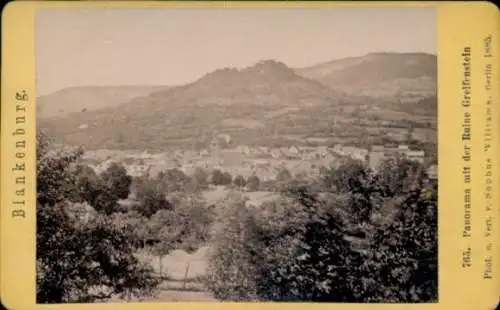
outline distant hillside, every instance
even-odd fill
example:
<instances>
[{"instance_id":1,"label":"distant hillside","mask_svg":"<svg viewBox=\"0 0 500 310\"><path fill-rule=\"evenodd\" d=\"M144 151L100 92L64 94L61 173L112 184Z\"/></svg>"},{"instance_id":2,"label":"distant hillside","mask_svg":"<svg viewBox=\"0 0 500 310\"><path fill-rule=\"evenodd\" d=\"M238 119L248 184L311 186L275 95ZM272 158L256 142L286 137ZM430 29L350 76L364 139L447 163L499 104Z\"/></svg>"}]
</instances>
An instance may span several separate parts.
<instances>
[{"instance_id":1,"label":"distant hillside","mask_svg":"<svg viewBox=\"0 0 500 310\"><path fill-rule=\"evenodd\" d=\"M117 106L130 100L137 97L146 96L155 91L166 89L165 86L87 86L83 87L73 87L64 89L47 95L41 96L37 99L37 117L41 118L62 116L71 113L89 111Z\"/></svg>"},{"instance_id":2,"label":"distant hillside","mask_svg":"<svg viewBox=\"0 0 500 310\"><path fill-rule=\"evenodd\" d=\"M318 64L309 67L296 69L296 73L319 82L326 86L352 94L380 97L415 97L422 98L434 95L437 90L437 56L423 53L372 53L361 57L346 58Z\"/></svg>"},{"instance_id":3,"label":"distant hillside","mask_svg":"<svg viewBox=\"0 0 500 310\"><path fill-rule=\"evenodd\" d=\"M43 119L38 122L39 126L47 129L62 142L82 145L91 149L102 148L164 150L172 148L185 148L197 145L208 146L212 137L218 133L230 134L235 144L262 145L302 143L309 137L325 137L331 141L355 143L364 143L371 139L395 132L402 137L409 124L416 128L435 127L435 97L429 97L422 108L419 101L403 105L398 98L377 98L349 95L326 86L317 81L301 76L281 62L266 60L241 70L228 68L214 71L189 84L156 91L146 96L135 98L123 105L81 113L75 113L55 119Z\"/></svg>"}]
</instances>

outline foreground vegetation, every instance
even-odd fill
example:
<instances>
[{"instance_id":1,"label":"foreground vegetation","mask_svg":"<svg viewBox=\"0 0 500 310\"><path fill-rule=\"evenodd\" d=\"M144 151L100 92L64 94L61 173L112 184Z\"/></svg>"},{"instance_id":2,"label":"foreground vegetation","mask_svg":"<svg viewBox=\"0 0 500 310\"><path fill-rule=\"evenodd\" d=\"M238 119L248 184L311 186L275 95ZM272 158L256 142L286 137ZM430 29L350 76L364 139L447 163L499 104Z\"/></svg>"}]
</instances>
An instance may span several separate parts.
<instances>
[{"instance_id":1,"label":"foreground vegetation","mask_svg":"<svg viewBox=\"0 0 500 310\"><path fill-rule=\"evenodd\" d=\"M115 163L100 175L79 163L80 150L54 150L46 136L40 132L38 138L37 153L37 299L39 303L97 301L117 297L127 299L153 297L161 281L150 266L141 262L135 254L141 249L156 253L161 258L179 248L191 253L208 244L212 244L212 253L205 281L206 288L219 300L374 302L428 302L437 300L437 187L426 180L423 166L398 158L386 162L376 174L359 162L347 161L322 171L321 179L313 180L297 178L284 171L273 185L260 183L257 177L247 179L229 176L219 171L210 176L200 170L190 177L177 170L166 171L154 178L145 177L133 180L121 165ZM208 205L201 194L211 183L243 190L255 190L266 186L281 194L280 198L257 206L249 206L241 196L230 197L217 205ZM123 199L130 197L131 188L135 195L134 203L123 204ZM160 275L170 267L160 265Z\"/></svg>"}]
</instances>

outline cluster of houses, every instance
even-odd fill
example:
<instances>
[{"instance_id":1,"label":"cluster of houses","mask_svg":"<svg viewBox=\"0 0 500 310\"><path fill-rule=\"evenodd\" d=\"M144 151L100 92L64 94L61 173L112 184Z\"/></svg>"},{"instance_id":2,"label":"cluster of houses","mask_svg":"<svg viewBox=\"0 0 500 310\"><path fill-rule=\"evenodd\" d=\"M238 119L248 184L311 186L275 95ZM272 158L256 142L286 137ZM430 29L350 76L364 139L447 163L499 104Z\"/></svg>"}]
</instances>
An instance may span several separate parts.
<instances>
[{"instance_id":1,"label":"cluster of houses","mask_svg":"<svg viewBox=\"0 0 500 310\"><path fill-rule=\"evenodd\" d=\"M262 179L270 179L283 167L297 171L304 171L311 174L322 166L327 166L341 158L349 157L366 163L375 169L386 159L395 155L423 163L425 156L425 152L421 150L413 150L404 144L396 147L374 146L369 150L350 146L337 145L333 147L322 146L318 147L309 147L297 146L274 148L263 146L258 147L240 146L230 149L204 150L197 152L193 150L177 150L171 153L151 154L144 152L140 154L122 154L118 156L109 156L104 160L95 161L88 164L98 173L105 170L114 161L118 161L124 164L129 175L136 177L143 175L155 175L161 171L174 168L178 168L188 175L192 174L196 168L202 168L206 170L219 169L223 171L229 171L232 175L240 174L244 176L255 175L262 176ZM437 168L432 166L427 175L432 178L437 178ZM228 137L221 137L228 142Z\"/></svg>"},{"instance_id":2,"label":"cluster of houses","mask_svg":"<svg viewBox=\"0 0 500 310\"><path fill-rule=\"evenodd\" d=\"M239 146L235 149L242 154L257 157L266 157L276 159L298 159L315 161L320 159L333 156L333 158L344 157L348 157L365 162L368 162L371 167L377 167L383 160L396 155L405 157L405 158L423 163L425 158L425 152L421 150L412 150L406 145L400 145L397 147L373 146L371 150L349 146L337 145L331 148L326 146L314 147L297 147L293 146L289 147L273 148L262 147L250 148L247 146Z\"/></svg>"},{"instance_id":3,"label":"cluster of houses","mask_svg":"<svg viewBox=\"0 0 500 310\"><path fill-rule=\"evenodd\" d=\"M425 158L425 152L421 150L414 150L410 149L407 145L400 145L396 147L373 146L370 152L369 157L369 165L375 168L379 166L381 162L388 158L396 156L401 156L411 160L423 163Z\"/></svg>"}]
</instances>

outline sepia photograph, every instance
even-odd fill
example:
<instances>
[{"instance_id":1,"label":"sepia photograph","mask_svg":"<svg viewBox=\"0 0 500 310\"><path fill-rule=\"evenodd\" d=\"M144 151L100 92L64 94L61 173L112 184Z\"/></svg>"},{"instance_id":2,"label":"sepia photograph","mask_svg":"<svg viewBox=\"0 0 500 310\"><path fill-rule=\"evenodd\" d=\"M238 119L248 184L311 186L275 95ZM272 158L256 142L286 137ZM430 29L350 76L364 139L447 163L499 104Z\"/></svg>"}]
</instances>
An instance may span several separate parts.
<instances>
[{"instance_id":1,"label":"sepia photograph","mask_svg":"<svg viewBox=\"0 0 500 310\"><path fill-rule=\"evenodd\" d=\"M42 8L35 11L36 125L36 303L207 302L438 303L437 46L435 8L418 7L227 7L103 8Z\"/></svg>"}]
</instances>

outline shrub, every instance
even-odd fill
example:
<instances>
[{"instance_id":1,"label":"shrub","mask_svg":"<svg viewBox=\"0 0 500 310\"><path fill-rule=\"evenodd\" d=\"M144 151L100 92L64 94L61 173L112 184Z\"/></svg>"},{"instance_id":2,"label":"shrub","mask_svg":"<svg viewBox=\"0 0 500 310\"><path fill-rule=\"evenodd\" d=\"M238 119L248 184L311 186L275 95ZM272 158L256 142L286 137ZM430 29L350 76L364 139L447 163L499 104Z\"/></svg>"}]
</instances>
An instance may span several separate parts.
<instances>
[{"instance_id":1,"label":"shrub","mask_svg":"<svg viewBox=\"0 0 500 310\"><path fill-rule=\"evenodd\" d=\"M251 257L246 248L249 244L247 238L248 229L244 225L250 225L251 218L248 210L246 209L244 200L240 200L231 205L224 219L223 228L217 233L215 246L216 250L216 254L211 257L208 268L206 282L207 286L217 299L238 301L251 300L256 299L255 281L254 276L256 272L254 266L251 262Z\"/></svg>"},{"instance_id":2,"label":"shrub","mask_svg":"<svg viewBox=\"0 0 500 310\"><path fill-rule=\"evenodd\" d=\"M425 173L425 169L420 163L400 157L395 157L386 160L382 163L379 169L380 181L382 185L388 190L391 195L399 195L407 193L412 189L419 187Z\"/></svg>"},{"instance_id":3,"label":"shrub","mask_svg":"<svg viewBox=\"0 0 500 310\"><path fill-rule=\"evenodd\" d=\"M246 184L246 180L243 176L239 175L235 177L233 181L234 185L235 185L240 188L244 187Z\"/></svg>"},{"instance_id":4,"label":"shrub","mask_svg":"<svg viewBox=\"0 0 500 310\"><path fill-rule=\"evenodd\" d=\"M279 171L276 177L276 181L279 182L286 182L292 179L292 176L290 172L285 168Z\"/></svg>"},{"instance_id":5,"label":"shrub","mask_svg":"<svg viewBox=\"0 0 500 310\"><path fill-rule=\"evenodd\" d=\"M230 185L233 179L230 173L228 172L224 172L223 175L223 180L221 185Z\"/></svg>"},{"instance_id":6,"label":"shrub","mask_svg":"<svg viewBox=\"0 0 500 310\"><path fill-rule=\"evenodd\" d=\"M254 175L249 177L246 183L246 185L249 191L258 191L260 188L260 179L256 176Z\"/></svg>"},{"instance_id":7,"label":"shrub","mask_svg":"<svg viewBox=\"0 0 500 310\"><path fill-rule=\"evenodd\" d=\"M352 265L349 260L357 259L358 255L352 251L342 235L342 222L335 213L328 211L333 208L323 204L316 196L309 193L303 188L280 203L267 204L253 213L241 203L235 208L233 215L229 217L226 229L218 244L216 254L211 262L211 281L209 286L218 298L229 300L275 300L289 301L298 300L321 301L341 301L349 299L348 291L343 279ZM324 281L319 281L319 274L326 277Z\"/></svg>"},{"instance_id":8,"label":"shrub","mask_svg":"<svg viewBox=\"0 0 500 310\"><path fill-rule=\"evenodd\" d=\"M164 190L165 187L161 181L154 179L150 179L142 182L137 191L137 198L139 201L135 208L142 216L149 218L159 211L159 210L172 209L173 207L171 202L167 200L166 196L166 192Z\"/></svg>"},{"instance_id":9,"label":"shrub","mask_svg":"<svg viewBox=\"0 0 500 310\"><path fill-rule=\"evenodd\" d=\"M204 189L208 188L208 175L206 171L200 168L196 168L195 172L192 178L196 183L196 190L190 192L194 192L199 189Z\"/></svg>"},{"instance_id":10,"label":"shrub","mask_svg":"<svg viewBox=\"0 0 500 310\"><path fill-rule=\"evenodd\" d=\"M211 180L211 181L213 185L224 185L224 174L218 169L214 169L212 173Z\"/></svg>"},{"instance_id":11,"label":"shrub","mask_svg":"<svg viewBox=\"0 0 500 310\"><path fill-rule=\"evenodd\" d=\"M245 201L239 201L227 209L229 213L225 220L225 229L217 236L213 256L209 265L208 288L221 300L232 300L346 302L424 302L435 301L437 297L437 228L436 207L437 195L432 188L419 189L397 195L392 191L388 190L383 178L362 166L350 166L346 164L327 171L327 184L337 184L341 191L325 186L330 192L318 192L311 189L311 184L290 181L282 190L282 199L255 207L245 207ZM375 220L376 214L385 216L384 221ZM386 208L393 208L390 213Z\"/></svg>"},{"instance_id":12,"label":"shrub","mask_svg":"<svg viewBox=\"0 0 500 310\"><path fill-rule=\"evenodd\" d=\"M119 199L126 199L130 192L130 188L132 181L132 177L127 174L125 167L121 164L113 163L100 175L106 187L113 190Z\"/></svg>"},{"instance_id":13,"label":"shrub","mask_svg":"<svg viewBox=\"0 0 500 310\"><path fill-rule=\"evenodd\" d=\"M397 217L388 227L380 228L376 231L372 245L374 256L373 263L375 267L372 271L379 284L376 296L377 301L402 302L437 302L438 291L437 230L437 210L436 206L437 200L435 195L425 195L421 190L414 190L404 201Z\"/></svg>"},{"instance_id":14,"label":"shrub","mask_svg":"<svg viewBox=\"0 0 500 310\"><path fill-rule=\"evenodd\" d=\"M78 165L74 174L77 190L80 200L89 202L94 208L98 212L109 215L119 210L118 200L127 198L129 196L132 179L127 173L125 168L121 165L113 163L104 172L98 175L90 167L83 165Z\"/></svg>"},{"instance_id":15,"label":"shrub","mask_svg":"<svg viewBox=\"0 0 500 310\"><path fill-rule=\"evenodd\" d=\"M139 263L133 254L135 250L135 237L129 230L116 226L107 215L99 214L84 221L77 217L71 216L70 206L75 202L90 197L82 191L82 183L78 183L79 176L75 165L82 151L53 152L51 145L43 133L37 135L37 218L37 303L86 302L106 299L114 295L130 297L152 293L157 284L153 278L151 269ZM101 206L93 200L94 206ZM95 185L89 178L89 184Z\"/></svg>"},{"instance_id":16,"label":"shrub","mask_svg":"<svg viewBox=\"0 0 500 310\"><path fill-rule=\"evenodd\" d=\"M173 168L162 172L158 175L157 180L160 185L162 189L165 193L184 191L187 184L191 182L192 179L188 176L181 170L177 168Z\"/></svg>"}]
</instances>

